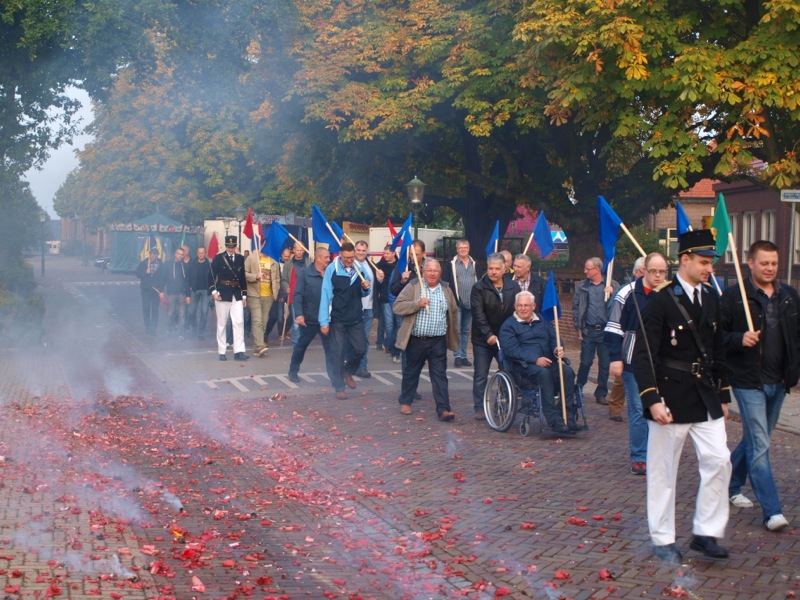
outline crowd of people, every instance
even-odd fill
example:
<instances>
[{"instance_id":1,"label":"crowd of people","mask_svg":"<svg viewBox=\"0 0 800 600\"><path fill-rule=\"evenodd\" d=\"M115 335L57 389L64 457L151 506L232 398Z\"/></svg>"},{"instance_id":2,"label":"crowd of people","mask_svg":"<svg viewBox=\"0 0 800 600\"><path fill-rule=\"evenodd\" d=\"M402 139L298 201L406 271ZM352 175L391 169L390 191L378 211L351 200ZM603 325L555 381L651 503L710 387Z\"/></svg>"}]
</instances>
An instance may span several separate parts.
<instances>
[{"instance_id":1,"label":"crowd of people","mask_svg":"<svg viewBox=\"0 0 800 600\"><path fill-rule=\"evenodd\" d=\"M378 263L369 259L367 242L344 243L335 258L322 246L310 257L300 242L284 250L280 264L264 254L239 255L235 236L225 237L226 251L208 261L202 247L191 260L186 247L177 248L173 260L163 264L155 251L139 265L145 331L155 335L160 302L167 305L168 335L204 337L210 303L216 308L218 358L225 361L227 347L232 344L235 360L247 360L245 338L252 334L254 355L264 357L269 349L268 337L276 325L293 346L287 379L297 384L308 345L320 336L327 374L339 400L369 376L369 338L377 319L376 350L386 352L403 370L398 402L400 414L411 415L421 374L426 362L438 419L454 421L447 381L448 351L452 352L453 368L473 368L473 419L484 421L484 394L493 360L540 387L543 414L551 430L563 436L581 429L559 409L556 391L563 381L566 398L587 384L592 363L598 361L595 402L609 406L609 419L619 422L626 402L631 473L647 477L647 516L655 555L664 561L677 562L683 558L675 542L675 498L679 459L687 437L697 451L700 479L690 547L712 558L725 558L729 552L718 544L728 521L729 507L750 508L755 504L741 492L748 479L763 512L765 528L775 532L787 527L769 461L770 438L778 420L784 396L800 377L800 298L794 289L777 281L778 248L769 241L754 242L747 255L749 277L724 291L711 286L716 246L712 230L696 230L680 236L676 276L668 282L669 261L658 251L636 260L630 281L622 286L603 275L603 261L593 256L584 262L585 279L576 284L571 314L581 347L578 374L560 360L566 357L551 322L543 318L538 308L547 282L531 271L531 258L506 251L489 255L484 266L472 259L468 240L458 240L454 256L442 262L426 257L424 242L413 240L403 269L396 253L387 244ZM732 394L739 406L744 436L731 454L724 424Z\"/></svg>"}]
</instances>

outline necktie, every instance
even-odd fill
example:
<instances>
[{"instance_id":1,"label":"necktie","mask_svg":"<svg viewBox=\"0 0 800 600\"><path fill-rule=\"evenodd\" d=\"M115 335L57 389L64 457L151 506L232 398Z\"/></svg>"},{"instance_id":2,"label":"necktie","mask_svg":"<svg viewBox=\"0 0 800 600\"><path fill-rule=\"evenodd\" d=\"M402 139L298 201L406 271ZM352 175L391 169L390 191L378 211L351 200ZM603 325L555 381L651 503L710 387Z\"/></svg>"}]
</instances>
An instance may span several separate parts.
<instances>
[{"instance_id":1,"label":"necktie","mask_svg":"<svg viewBox=\"0 0 800 600\"><path fill-rule=\"evenodd\" d=\"M701 305L700 302L699 290L696 288L694 288L694 292L693 299L694 305L699 309Z\"/></svg>"}]
</instances>

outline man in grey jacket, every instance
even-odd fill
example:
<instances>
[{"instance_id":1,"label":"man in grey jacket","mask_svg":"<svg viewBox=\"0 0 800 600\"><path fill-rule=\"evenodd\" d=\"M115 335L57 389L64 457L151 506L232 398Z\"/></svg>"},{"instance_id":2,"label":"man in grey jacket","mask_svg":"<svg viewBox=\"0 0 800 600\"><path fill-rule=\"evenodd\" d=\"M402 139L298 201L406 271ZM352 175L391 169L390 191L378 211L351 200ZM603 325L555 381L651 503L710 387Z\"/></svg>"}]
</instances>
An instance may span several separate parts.
<instances>
[{"instance_id":1,"label":"man in grey jacket","mask_svg":"<svg viewBox=\"0 0 800 600\"><path fill-rule=\"evenodd\" d=\"M592 257L585 262L584 271L587 277L577 287L574 295L572 308L573 320L581 345L580 365L577 377L577 385L582 388L588 382L588 375L596 352L598 360L598 372L595 399L598 404L607 405L609 366L610 362L608 350L604 343L604 331L608 318L608 300L619 288L619 284L612 279L610 287L605 285L602 271L603 261L597 257Z\"/></svg>"}]
</instances>

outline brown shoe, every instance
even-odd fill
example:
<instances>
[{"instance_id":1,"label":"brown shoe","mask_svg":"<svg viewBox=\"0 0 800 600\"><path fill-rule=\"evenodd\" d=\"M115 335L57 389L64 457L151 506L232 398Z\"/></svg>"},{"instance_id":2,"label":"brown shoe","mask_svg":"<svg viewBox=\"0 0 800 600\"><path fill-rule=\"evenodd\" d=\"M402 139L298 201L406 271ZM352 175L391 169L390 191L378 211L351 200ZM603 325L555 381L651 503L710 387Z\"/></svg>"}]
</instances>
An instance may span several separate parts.
<instances>
[{"instance_id":1,"label":"brown shoe","mask_svg":"<svg viewBox=\"0 0 800 600\"><path fill-rule=\"evenodd\" d=\"M356 388L356 384L353 378L349 373L345 373L344 376L344 380L346 384L349 388L354 389Z\"/></svg>"},{"instance_id":2,"label":"brown shoe","mask_svg":"<svg viewBox=\"0 0 800 600\"><path fill-rule=\"evenodd\" d=\"M411 406L407 404L401 404L400 407L400 413L406 415L411 415L413 411L412 410Z\"/></svg>"},{"instance_id":3,"label":"brown shoe","mask_svg":"<svg viewBox=\"0 0 800 600\"><path fill-rule=\"evenodd\" d=\"M483 421L486 419L485 414L483 410L479 410L474 412L474 420L479 421Z\"/></svg>"},{"instance_id":4,"label":"brown shoe","mask_svg":"<svg viewBox=\"0 0 800 600\"><path fill-rule=\"evenodd\" d=\"M346 399L347 397L345 391L337 391L336 394L336 398L339 399Z\"/></svg>"},{"instance_id":5,"label":"brown shoe","mask_svg":"<svg viewBox=\"0 0 800 600\"><path fill-rule=\"evenodd\" d=\"M596 397L596 403L602 405L608 405L608 402L606 397Z\"/></svg>"},{"instance_id":6,"label":"brown shoe","mask_svg":"<svg viewBox=\"0 0 800 600\"><path fill-rule=\"evenodd\" d=\"M454 420L455 416L455 414L450 411L446 410L441 412L438 416L439 420L447 422L452 421Z\"/></svg>"}]
</instances>

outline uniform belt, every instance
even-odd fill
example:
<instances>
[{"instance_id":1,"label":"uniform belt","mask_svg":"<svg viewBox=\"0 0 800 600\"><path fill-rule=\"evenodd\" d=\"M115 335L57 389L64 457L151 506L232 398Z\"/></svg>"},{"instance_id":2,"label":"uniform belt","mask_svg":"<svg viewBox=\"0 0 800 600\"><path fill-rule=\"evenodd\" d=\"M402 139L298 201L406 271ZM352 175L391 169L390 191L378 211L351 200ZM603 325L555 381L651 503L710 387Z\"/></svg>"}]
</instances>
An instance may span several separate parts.
<instances>
[{"instance_id":1,"label":"uniform belt","mask_svg":"<svg viewBox=\"0 0 800 600\"><path fill-rule=\"evenodd\" d=\"M444 337L445 337L444 333L443 335L435 336L412 336L420 339L425 340L438 339Z\"/></svg>"},{"instance_id":2,"label":"uniform belt","mask_svg":"<svg viewBox=\"0 0 800 600\"><path fill-rule=\"evenodd\" d=\"M594 325L587 325L587 329L593 329L597 331L602 330L604 329L606 325L604 324L596 324Z\"/></svg>"},{"instance_id":3,"label":"uniform belt","mask_svg":"<svg viewBox=\"0 0 800 600\"><path fill-rule=\"evenodd\" d=\"M705 375L711 375L707 370L707 365L701 362L687 362L674 360L662 357L660 360L660 365L664 367L689 373L698 377Z\"/></svg>"},{"instance_id":4,"label":"uniform belt","mask_svg":"<svg viewBox=\"0 0 800 600\"><path fill-rule=\"evenodd\" d=\"M240 287L240 282L235 280L220 280L220 284L221 283L228 286L235 287Z\"/></svg>"}]
</instances>

